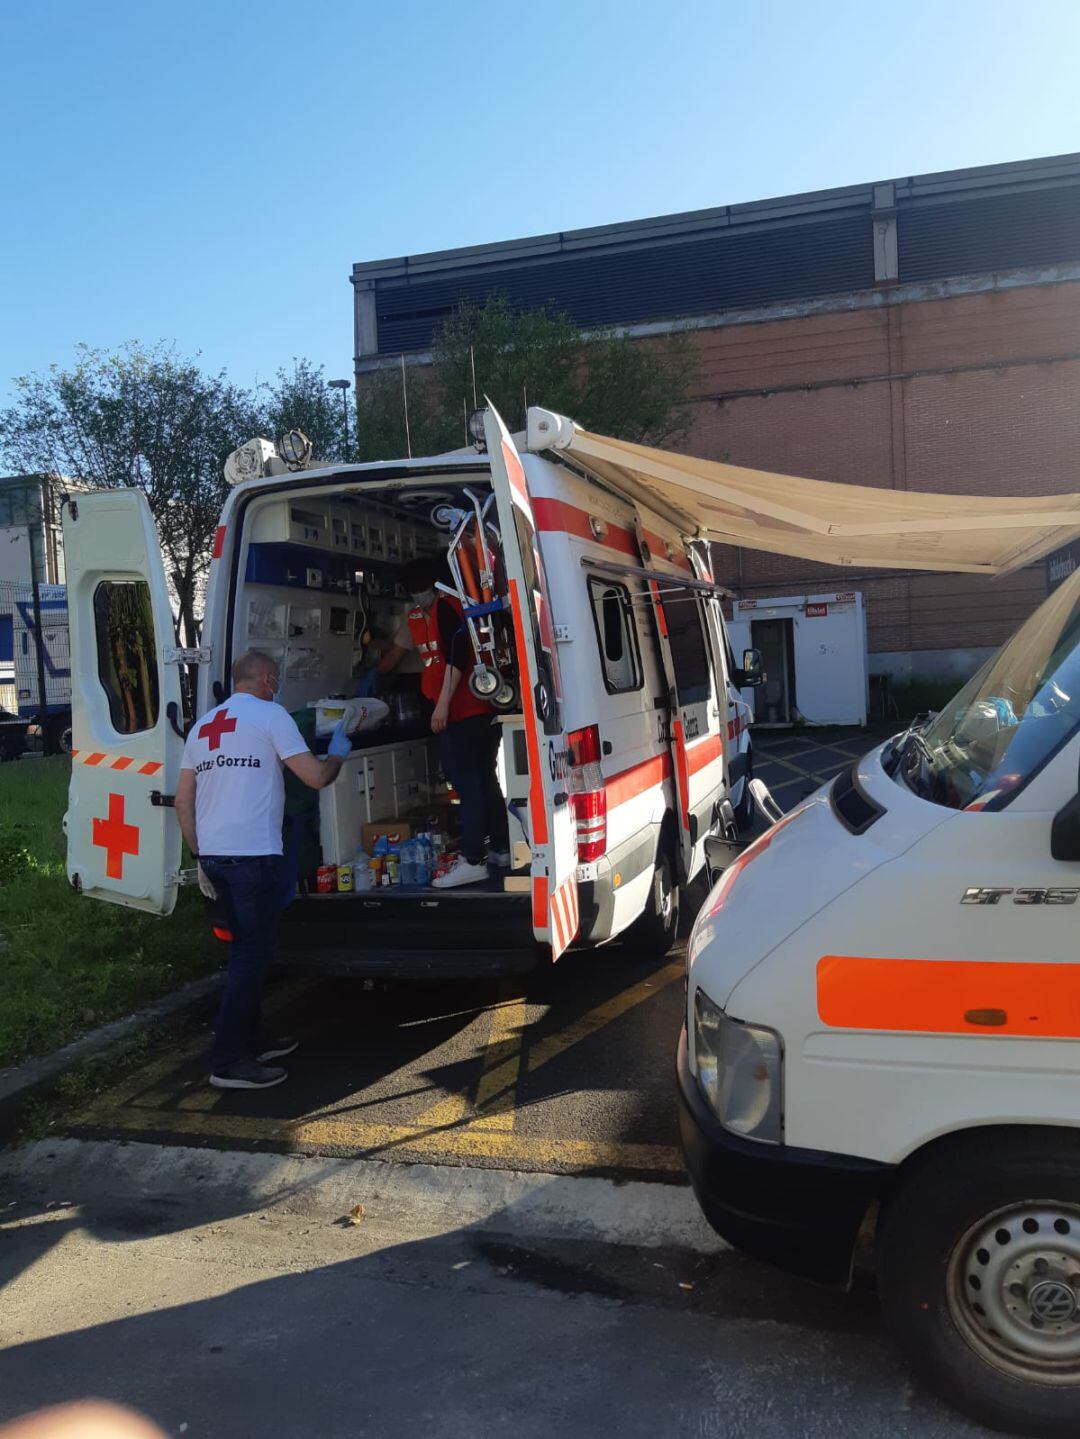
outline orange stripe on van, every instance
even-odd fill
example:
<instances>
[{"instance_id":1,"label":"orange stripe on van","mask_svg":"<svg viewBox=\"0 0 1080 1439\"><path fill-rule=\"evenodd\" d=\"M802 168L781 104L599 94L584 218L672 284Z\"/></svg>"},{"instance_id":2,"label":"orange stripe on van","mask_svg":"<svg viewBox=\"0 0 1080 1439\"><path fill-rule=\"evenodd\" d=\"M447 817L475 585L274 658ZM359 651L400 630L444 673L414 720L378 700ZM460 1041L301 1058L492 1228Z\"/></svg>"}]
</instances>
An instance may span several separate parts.
<instances>
[{"instance_id":1,"label":"orange stripe on van","mask_svg":"<svg viewBox=\"0 0 1080 1439\"><path fill-rule=\"evenodd\" d=\"M538 875L533 878L532 889L532 921L534 928L542 929L547 928L549 923L548 886L548 880L546 875Z\"/></svg>"},{"instance_id":2,"label":"orange stripe on van","mask_svg":"<svg viewBox=\"0 0 1080 1439\"><path fill-rule=\"evenodd\" d=\"M628 768L605 780L605 789L609 811L614 808L661 784L672 775L672 763L670 753L666 752Z\"/></svg>"},{"instance_id":3,"label":"orange stripe on van","mask_svg":"<svg viewBox=\"0 0 1080 1439\"><path fill-rule=\"evenodd\" d=\"M601 539L593 533L589 513L564 501L537 496L532 502L538 529L542 531L565 533L637 558L638 553L633 531L605 520L606 530Z\"/></svg>"},{"instance_id":4,"label":"orange stripe on van","mask_svg":"<svg viewBox=\"0 0 1080 1439\"><path fill-rule=\"evenodd\" d=\"M689 810L689 773L683 724L681 719L675 719L672 724L675 753L675 759L680 801L681 816L683 828L689 831L690 827Z\"/></svg>"},{"instance_id":5,"label":"orange stripe on van","mask_svg":"<svg viewBox=\"0 0 1080 1439\"><path fill-rule=\"evenodd\" d=\"M524 695L522 708L524 713L527 754L530 778L529 791L529 821L534 841L540 844L548 843L548 824L543 790L540 754L535 708L530 695ZM511 604L519 665L524 666L527 653L522 606L517 581L511 577L509 584Z\"/></svg>"},{"instance_id":6,"label":"orange stripe on van","mask_svg":"<svg viewBox=\"0 0 1080 1439\"><path fill-rule=\"evenodd\" d=\"M1080 964L935 960L826 955L817 964L817 997L819 1018L830 1027L869 1030L961 1034L1000 1034L1055 1038L1080 1038Z\"/></svg>"},{"instance_id":7,"label":"orange stripe on van","mask_svg":"<svg viewBox=\"0 0 1080 1439\"><path fill-rule=\"evenodd\" d=\"M711 734L693 742L687 747L687 760L689 773L694 774L722 756L723 740L719 734Z\"/></svg>"}]
</instances>

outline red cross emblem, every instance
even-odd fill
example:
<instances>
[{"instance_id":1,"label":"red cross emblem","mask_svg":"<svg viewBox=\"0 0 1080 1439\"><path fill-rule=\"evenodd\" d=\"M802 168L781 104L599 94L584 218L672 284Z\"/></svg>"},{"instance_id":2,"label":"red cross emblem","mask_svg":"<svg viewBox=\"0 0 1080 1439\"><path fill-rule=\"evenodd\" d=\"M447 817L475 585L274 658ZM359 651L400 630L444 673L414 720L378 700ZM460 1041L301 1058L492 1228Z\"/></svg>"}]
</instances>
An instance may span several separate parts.
<instances>
[{"instance_id":1,"label":"red cross emblem","mask_svg":"<svg viewBox=\"0 0 1080 1439\"><path fill-rule=\"evenodd\" d=\"M235 732L237 725L237 720L233 717L229 717L226 710L219 710L212 720L201 726L198 733L200 738L208 739L210 751L215 751L220 747L221 739L224 734Z\"/></svg>"},{"instance_id":2,"label":"red cross emblem","mask_svg":"<svg viewBox=\"0 0 1080 1439\"><path fill-rule=\"evenodd\" d=\"M125 799L123 795L110 793L108 799L108 818L92 818L92 844L106 850L106 877L120 881L123 877L123 863L125 855L139 855L139 827L124 822Z\"/></svg>"}]
</instances>

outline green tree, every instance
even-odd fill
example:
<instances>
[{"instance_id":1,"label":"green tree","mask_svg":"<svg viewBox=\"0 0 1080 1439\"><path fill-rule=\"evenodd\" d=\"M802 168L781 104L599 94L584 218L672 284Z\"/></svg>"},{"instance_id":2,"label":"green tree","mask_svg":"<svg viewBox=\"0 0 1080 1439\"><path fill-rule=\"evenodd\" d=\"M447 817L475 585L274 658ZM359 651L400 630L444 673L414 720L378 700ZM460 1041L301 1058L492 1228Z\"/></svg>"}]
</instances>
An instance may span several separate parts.
<instances>
[{"instance_id":1,"label":"green tree","mask_svg":"<svg viewBox=\"0 0 1080 1439\"><path fill-rule=\"evenodd\" d=\"M274 381L265 383L260 388L257 432L275 441L290 429L299 429L312 441L314 457L318 460L340 461L352 459L352 428L354 420L349 421L349 442L346 446L345 423L340 393L328 387L324 369L303 358L294 358L292 370L279 369ZM351 408L351 400L345 410L346 416Z\"/></svg>"},{"instance_id":2,"label":"green tree","mask_svg":"<svg viewBox=\"0 0 1080 1439\"><path fill-rule=\"evenodd\" d=\"M517 310L503 295L493 295L483 303L463 301L433 335L431 367L407 366L409 426L413 453L432 453L464 446L466 414L487 395L513 429L523 425L527 405L536 404L569 415L588 429L637 442L674 445L689 430L689 403L699 372L698 346L688 331L642 342L608 327L583 336L569 315L552 307ZM361 379L358 399L359 447L362 458L395 458L406 452L402 374L395 368L376 372Z\"/></svg>"},{"instance_id":3,"label":"green tree","mask_svg":"<svg viewBox=\"0 0 1080 1439\"><path fill-rule=\"evenodd\" d=\"M75 365L17 379L15 403L0 414L0 457L15 471L48 473L78 479L103 488L133 487L144 491L153 514L188 644L195 643L195 601L209 564L213 537L226 491L222 465L229 452L259 428L251 396L229 383L223 374L207 375L165 343L148 347L132 342L115 355L81 345Z\"/></svg>"}]
</instances>

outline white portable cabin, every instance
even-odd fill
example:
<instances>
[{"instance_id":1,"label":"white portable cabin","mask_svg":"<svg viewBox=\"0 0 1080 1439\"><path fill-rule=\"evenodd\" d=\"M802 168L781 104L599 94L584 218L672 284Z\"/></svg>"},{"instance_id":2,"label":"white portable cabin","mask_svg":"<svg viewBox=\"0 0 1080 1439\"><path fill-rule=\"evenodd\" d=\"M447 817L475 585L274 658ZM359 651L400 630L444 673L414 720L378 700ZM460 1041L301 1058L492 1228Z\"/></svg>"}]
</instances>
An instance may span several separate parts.
<instances>
[{"instance_id":1,"label":"white portable cabin","mask_svg":"<svg viewBox=\"0 0 1080 1439\"><path fill-rule=\"evenodd\" d=\"M736 654L749 647L760 650L765 681L754 690L743 690L743 697L752 706L755 723L760 726L816 725L865 726L869 707L866 620L862 594L848 590L779 597L745 598L734 601L729 631Z\"/></svg>"}]
</instances>

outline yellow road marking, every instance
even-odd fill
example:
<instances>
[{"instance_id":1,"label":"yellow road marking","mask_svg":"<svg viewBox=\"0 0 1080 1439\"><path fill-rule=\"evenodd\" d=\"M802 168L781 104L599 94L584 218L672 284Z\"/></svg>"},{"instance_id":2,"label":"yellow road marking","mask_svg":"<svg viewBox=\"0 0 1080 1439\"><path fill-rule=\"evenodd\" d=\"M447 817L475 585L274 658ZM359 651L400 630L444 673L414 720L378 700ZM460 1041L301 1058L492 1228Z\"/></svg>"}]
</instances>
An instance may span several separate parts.
<instances>
[{"instance_id":1,"label":"yellow road marking","mask_svg":"<svg viewBox=\"0 0 1080 1439\"><path fill-rule=\"evenodd\" d=\"M79 1118L82 1128L105 1122L110 1128L146 1133L276 1142L321 1151L334 1147L355 1154L374 1154L392 1149L427 1158L485 1158L506 1166L543 1167L553 1165L584 1168L607 1167L670 1173L681 1171L681 1158L676 1147L632 1142L529 1138L509 1133L479 1132L471 1125L444 1131L420 1131L405 1125L358 1125L335 1119L277 1120L216 1113L204 1115L173 1111L160 1114L156 1127L143 1112L105 1110L100 1116L91 1109Z\"/></svg>"},{"instance_id":2,"label":"yellow road marking","mask_svg":"<svg viewBox=\"0 0 1080 1439\"><path fill-rule=\"evenodd\" d=\"M526 997L520 978L502 981L499 994L507 1001L495 1011L485 1053L485 1061L477 1089L475 1107L478 1112L472 1123L472 1127L488 1131L513 1131L516 1090L502 1086L496 1077L502 1066L517 1063L519 1070L521 1052L527 1021Z\"/></svg>"},{"instance_id":3,"label":"yellow road marking","mask_svg":"<svg viewBox=\"0 0 1080 1439\"><path fill-rule=\"evenodd\" d=\"M487 1099L486 1079L491 1069L505 1058L508 1044L513 1043L520 1049L521 1038L526 1021L524 995L520 979L515 977L504 977L499 983L496 1000L489 1008L490 1018L475 1106L478 1110ZM465 1090L443 1097L417 1114L415 1122L418 1127L442 1128L467 1122L469 1115L469 1101ZM484 1118L474 1117L470 1123L499 1128L512 1128L512 1114L508 1125L501 1114Z\"/></svg>"},{"instance_id":4,"label":"yellow road marking","mask_svg":"<svg viewBox=\"0 0 1080 1439\"><path fill-rule=\"evenodd\" d=\"M215 1113L223 1094L208 1087L176 1093L164 1081L205 1046L204 1038L196 1038L140 1071L113 1092L98 1097L75 1121L82 1126L102 1125L127 1131L275 1142L315 1150L331 1147L357 1153L399 1150L430 1158L482 1158L505 1165L621 1168L678 1173L682 1163L676 1147L632 1142L529 1137L514 1133L516 1089L522 1072L531 1074L682 977L684 968L680 959L586 1012L563 1028L531 1043L523 1064L523 1041L528 1024L525 995L520 978L506 977L500 985L483 1051L483 1064L471 1118L467 1091L442 1097L407 1124L356 1124L328 1113L297 1121ZM275 996L272 1012L277 1013L296 997L295 991Z\"/></svg>"},{"instance_id":5,"label":"yellow road marking","mask_svg":"<svg viewBox=\"0 0 1080 1439\"><path fill-rule=\"evenodd\" d=\"M604 1001L568 1025L530 1045L525 1067L527 1074L531 1074L572 1047L683 976L684 966L681 960L667 965L647 980L643 980L608 1000ZM514 1054L492 1069L485 1077L488 1102L493 1103L495 1096L503 1096L511 1106L518 1079L518 1055Z\"/></svg>"}]
</instances>

